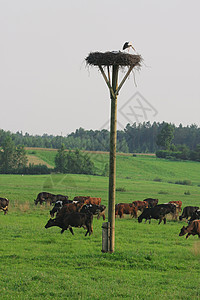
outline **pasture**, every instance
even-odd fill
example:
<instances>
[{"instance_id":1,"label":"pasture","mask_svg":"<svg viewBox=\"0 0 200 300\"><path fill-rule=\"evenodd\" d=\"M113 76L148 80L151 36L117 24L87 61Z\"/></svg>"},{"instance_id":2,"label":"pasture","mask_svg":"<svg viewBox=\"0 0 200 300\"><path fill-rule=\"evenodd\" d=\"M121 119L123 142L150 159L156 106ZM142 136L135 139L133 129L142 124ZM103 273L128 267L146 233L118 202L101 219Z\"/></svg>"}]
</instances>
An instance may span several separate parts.
<instances>
[{"instance_id":1,"label":"pasture","mask_svg":"<svg viewBox=\"0 0 200 300\"><path fill-rule=\"evenodd\" d=\"M70 199L78 195L88 195L102 198L102 204L107 206L108 184L108 177L99 176L51 174L52 175L0 175L0 185L1 197L6 197L11 200L7 216L0 212L0 230L1 238L0 249L1 299L123 299L183 299L200 299L200 280L199 273L200 251L200 242L197 236L192 236L187 240L183 237L179 237L180 228L188 223L168 219L166 226L161 223L158 227L158 221L152 220L151 224L140 223L126 215L123 219L116 219L116 239L115 252L111 254L101 252L102 219L98 220L94 218L94 231L93 235L85 237L85 229L74 228L74 236L68 231L61 235L58 227L46 229L44 227L49 217L50 206L34 206L34 200L39 192L46 191L68 195ZM130 202L148 197L158 198L160 204L173 200L181 200L184 207L188 205L200 205L200 164L191 162L175 162L158 159L154 157L136 156L138 157L117 155L117 183L116 202ZM96 166L99 170L108 160L108 154L91 154ZM191 185L174 184L178 181L189 180ZM51 160L50 153L46 161L52 166Z\"/></svg>"}]
</instances>

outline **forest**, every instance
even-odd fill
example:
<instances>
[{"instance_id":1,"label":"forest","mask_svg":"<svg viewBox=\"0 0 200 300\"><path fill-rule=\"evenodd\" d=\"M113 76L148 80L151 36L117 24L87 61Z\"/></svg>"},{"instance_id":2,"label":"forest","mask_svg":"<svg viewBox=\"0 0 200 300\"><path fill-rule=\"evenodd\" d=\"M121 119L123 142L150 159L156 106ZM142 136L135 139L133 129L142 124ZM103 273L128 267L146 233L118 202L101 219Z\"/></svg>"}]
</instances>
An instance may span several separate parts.
<instances>
[{"instance_id":1,"label":"forest","mask_svg":"<svg viewBox=\"0 0 200 300\"><path fill-rule=\"evenodd\" d=\"M6 136L10 136L14 142L15 146L22 145L25 147L36 147L60 149L63 144L66 149L75 149L93 151L109 151L109 131L105 129L101 130L87 130L80 128L75 131L65 136L43 134L42 136L38 135L31 135L28 133L24 133L20 132L12 133L9 131L0 130L0 145L1 147ZM168 123L164 122L161 123L157 122L152 123L148 122L145 122L141 124L127 124L124 130L117 131L117 151L125 153L154 153L162 148L157 143L157 137L163 128ZM178 127L171 123L170 125L173 129L173 138L171 142L174 146L184 145L191 150L195 150L200 142L200 128L195 124L184 126L181 123Z\"/></svg>"}]
</instances>

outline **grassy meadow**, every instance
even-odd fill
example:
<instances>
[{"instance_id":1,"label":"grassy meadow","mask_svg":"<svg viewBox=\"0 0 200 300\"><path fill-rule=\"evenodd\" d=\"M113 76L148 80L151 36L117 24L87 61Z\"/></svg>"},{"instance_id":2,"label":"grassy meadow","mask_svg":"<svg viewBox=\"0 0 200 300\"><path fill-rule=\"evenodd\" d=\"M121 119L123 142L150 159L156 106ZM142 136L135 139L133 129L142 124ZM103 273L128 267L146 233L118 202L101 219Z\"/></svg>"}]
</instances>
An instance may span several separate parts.
<instances>
[{"instance_id":1,"label":"grassy meadow","mask_svg":"<svg viewBox=\"0 0 200 300\"><path fill-rule=\"evenodd\" d=\"M188 223L184 221L174 221L169 218L166 225L160 224L156 220L152 220L151 224L138 223L136 219L131 219L128 215L121 219L116 218L116 242L114 254L101 253L102 219L98 220L94 218L94 231L93 235L85 237L85 229L74 228L74 237L68 230L61 235L59 227L44 228L49 216L50 206L34 206L34 200L39 192L46 191L68 195L71 199L78 195L88 195L102 198L102 204L107 205L108 193L108 177L99 176L51 174L52 175L0 175L0 196L10 199L9 213L5 215L0 211L0 232L1 236L0 251L0 268L1 288L0 299L149 299L200 299L200 241L197 236L192 236L187 240L183 237L179 237L180 228ZM192 205L200 205L200 163L162 160L151 156L145 156L117 155L117 183L116 202L130 202L148 197L158 198L160 204L173 200L182 200L183 206ZM56 151L35 150L31 155L38 157L53 167ZM91 153L91 156L100 175L108 159L108 155ZM191 185L174 184L185 180Z\"/></svg>"}]
</instances>

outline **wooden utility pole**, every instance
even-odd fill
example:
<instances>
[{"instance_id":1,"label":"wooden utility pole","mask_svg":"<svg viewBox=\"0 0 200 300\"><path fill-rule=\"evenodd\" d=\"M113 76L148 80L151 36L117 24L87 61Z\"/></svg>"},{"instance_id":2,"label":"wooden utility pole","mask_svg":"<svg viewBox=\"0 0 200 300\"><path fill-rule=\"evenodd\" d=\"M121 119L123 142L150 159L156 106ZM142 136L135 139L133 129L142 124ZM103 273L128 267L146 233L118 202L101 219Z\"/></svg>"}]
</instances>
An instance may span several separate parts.
<instances>
[{"instance_id":1,"label":"wooden utility pole","mask_svg":"<svg viewBox=\"0 0 200 300\"><path fill-rule=\"evenodd\" d=\"M115 202L116 180L116 153L117 131L117 97L120 90L133 69L135 66L140 66L141 58L139 55L131 55L126 53L113 51L115 52L110 52L102 53L98 52L90 53L86 60L88 65L98 66L105 81L110 91L111 105L110 135L110 154L109 177L109 189L108 212L108 222L103 224L102 229L102 252L108 252L113 253L115 245ZM128 70L118 87L118 75L120 67L128 67ZM108 68L107 69L108 74L107 77L104 71L103 66ZM110 67L112 67L112 79L110 72Z\"/></svg>"},{"instance_id":2,"label":"wooden utility pole","mask_svg":"<svg viewBox=\"0 0 200 300\"><path fill-rule=\"evenodd\" d=\"M109 179L109 192L108 213L108 222L110 222L110 252L114 252L115 236L115 201L116 179L116 151L117 129L117 95L115 94L117 90L118 86L118 74L119 66L112 66L112 88L115 95L113 96L111 92L111 111L110 132L110 158Z\"/></svg>"}]
</instances>

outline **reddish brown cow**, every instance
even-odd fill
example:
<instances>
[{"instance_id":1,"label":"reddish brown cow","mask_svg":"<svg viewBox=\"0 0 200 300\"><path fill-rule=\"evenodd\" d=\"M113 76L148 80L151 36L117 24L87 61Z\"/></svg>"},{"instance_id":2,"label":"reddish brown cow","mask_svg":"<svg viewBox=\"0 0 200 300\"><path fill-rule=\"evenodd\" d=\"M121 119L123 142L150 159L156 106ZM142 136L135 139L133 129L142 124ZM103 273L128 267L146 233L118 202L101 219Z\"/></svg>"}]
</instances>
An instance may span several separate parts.
<instances>
[{"instance_id":1,"label":"reddish brown cow","mask_svg":"<svg viewBox=\"0 0 200 300\"><path fill-rule=\"evenodd\" d=\"M179 234L179 236L182 236L186 234L187 233L186 239L191 235L198 235L199 239L200 237L200 220L195 220L191 222L187 227L183 226Z\"/></svg>"},{"instance_id":2,"label":"reddish brown cow","mask_svg":"<svg viewBox=\"0 0 200 300\"><path fill-rule=\"evenodd\" d=\"M170 203L174 204L172 203L176 204L177 207L179 212L181 212L182 208L181 210L182 205L182 201L169 201L169 203Z\"/></svg>"},{"instance_id":3,"label":"reddish brown cow","mask_svg":"<svg viewBox=\"0 0 200 300\"><path fill-rule=\"evenodd\" d=\"M84 204L88 204L99 205L101 204L101 198L92 197L88 197L85 201Z\"/></svg>"},{"instance_id":4,"label":"reddish brown cow","mask_svg":"<svg viewBox=\"0 0 200 300\"><path fill-rule=\"evenodd\" d=\"M148 208L148 203L145 201L133 201L132 203L136 206L134 207L138 207L136 208L142 212L143 212L145 208Z\"/></svg>"},{"instance_id":5,"label":"reddish brown cow","mask_svg":"<svg viewBox=\"0 0 200 300\"><path fill-rule=\"evenodd\" d=\"M91 197L89 196L78 196L74 197L73 201L77 201L81 203L85 203L85 201L89 198Z\"/></svg>"},{"instance_id":6,"label":"reddish brown cow","mask_svg":"<svg viewBox=\"0 0 200 300\"><path fill-rule=\"evenodd\" d=\"M136 206L132 203L118 203L120 204L116 204L115 209L115 218L118 214L119 215L121 219L123 216L123 214L130 214L130 215L135 217L136 219L137 217L137 210L138 210Z\"/></svg>"}]
</instances>

